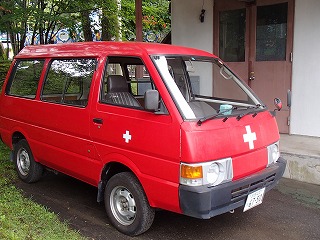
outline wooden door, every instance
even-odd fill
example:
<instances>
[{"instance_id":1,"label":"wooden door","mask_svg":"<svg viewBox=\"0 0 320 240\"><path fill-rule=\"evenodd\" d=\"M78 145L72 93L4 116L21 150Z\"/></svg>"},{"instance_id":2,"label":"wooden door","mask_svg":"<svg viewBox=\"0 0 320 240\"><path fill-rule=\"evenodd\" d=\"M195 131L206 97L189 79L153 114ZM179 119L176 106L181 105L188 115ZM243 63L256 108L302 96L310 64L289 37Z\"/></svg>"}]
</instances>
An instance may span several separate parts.
<instances>
[{"instance_id":1,"label":"wooden door","mask_svg":"<svg viewBox=\"0 0 320 240\"><path fill-rule=\"evenodd\" d=\"M273 103L273 99L278 96L286 104L287 93L291 88L292 56L293 34L293 0L267 0L247 1L231 0L227 1L219 0L215 0L215 18L214 22L215 34L214 38L215 42L214 49L221 59L225 61L258 95L269 108L271 110L274 108ZM282 111L277 114L277 120L280 132L285 133L289 133L289 109L285 107Z\"/></svg>"}]
</instances>

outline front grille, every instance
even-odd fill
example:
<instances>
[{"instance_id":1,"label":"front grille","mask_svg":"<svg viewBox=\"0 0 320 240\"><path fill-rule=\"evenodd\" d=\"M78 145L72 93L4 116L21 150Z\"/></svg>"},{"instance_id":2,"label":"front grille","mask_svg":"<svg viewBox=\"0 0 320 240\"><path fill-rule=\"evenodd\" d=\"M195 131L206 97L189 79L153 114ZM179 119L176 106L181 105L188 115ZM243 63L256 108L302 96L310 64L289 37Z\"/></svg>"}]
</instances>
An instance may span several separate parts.
<instances>
[{"instance_id":1,"label":"front grille","mask_svg":"<svg viewBox=\"0 0 320 240\"><path fill-rule=\"evenodd\" d=\"M231 200L232 203L238 202L245 199L251 193L258 189L265 187L267 188L274 183L276 174L271 174L273 175L268 176L265 178L255 182L242 186L232 190L231 195L232 195Z\"/></svg>"}]
</instances>

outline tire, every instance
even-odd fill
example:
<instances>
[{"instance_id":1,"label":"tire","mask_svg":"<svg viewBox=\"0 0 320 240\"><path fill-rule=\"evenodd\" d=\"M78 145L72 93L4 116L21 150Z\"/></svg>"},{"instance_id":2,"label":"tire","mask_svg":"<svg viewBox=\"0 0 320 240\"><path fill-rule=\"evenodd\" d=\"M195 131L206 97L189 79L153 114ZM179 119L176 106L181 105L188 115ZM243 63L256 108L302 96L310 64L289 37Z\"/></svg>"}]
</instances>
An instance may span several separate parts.
<instances>
[{"instance_id":1,"label":"tire","mask_svg":"<svg viewBox=\"0 0 320 240\"><path fill-rule=\"evenodd\" d=\"M113 176L107 183L104 196L105 204L105 208L109 219L112 225L120 232L130 236L136 236L145 232L151 227L154 219L155 211L149 204L143 189L140 183L133 173L129 172L122 172Z\"/></svg>"},{"instance_id":2,"label":"tire","mask_svg":"<svg viewBox=\"0 0 320 240\"><path fill-rule=\"evenodd\" d=\"M13 156L14 163L19 177L21 180L27 183L32 183L37 181L42 177L43 171L43 166L35 161L33 155L29 146L26 140L24 139L18 142L18 143L14 145Z\"/></svg>"}]
</instances>

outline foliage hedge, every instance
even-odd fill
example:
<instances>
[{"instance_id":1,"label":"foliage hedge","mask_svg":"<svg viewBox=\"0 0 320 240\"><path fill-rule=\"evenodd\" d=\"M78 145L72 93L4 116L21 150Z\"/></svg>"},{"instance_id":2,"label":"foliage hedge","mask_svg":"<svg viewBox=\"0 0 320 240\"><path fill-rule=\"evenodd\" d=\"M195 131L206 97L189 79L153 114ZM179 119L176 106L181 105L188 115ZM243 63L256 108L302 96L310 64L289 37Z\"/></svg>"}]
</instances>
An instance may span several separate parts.
<instances>
[{"instance_id":1,"label":"foliage hedge","mask_svg":"<svg viewBox=\"0 0 320 240\"><path fill-rule=\"evenodd\" d=\"M0 60L0 88L1 88L5 79L7 73L9 69L11 62L12 61L6 60Z\"/></svg>"}]
</instances>

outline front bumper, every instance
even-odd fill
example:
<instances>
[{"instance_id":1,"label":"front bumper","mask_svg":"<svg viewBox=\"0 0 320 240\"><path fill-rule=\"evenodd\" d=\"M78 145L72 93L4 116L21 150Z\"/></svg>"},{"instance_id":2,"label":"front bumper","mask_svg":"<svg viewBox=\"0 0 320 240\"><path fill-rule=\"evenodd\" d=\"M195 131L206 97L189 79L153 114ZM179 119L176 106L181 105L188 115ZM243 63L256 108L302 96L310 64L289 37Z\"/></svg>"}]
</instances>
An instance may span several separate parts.
<instances>
[{"instance_id":1,"label":"front bumper","mask_svg":"<svg viewBox=\"0 0 320 240\"><path fill-rule=\"evenodd\" d=\"M180 205L183 214L194 217L204 219L208 219L217 215L228 212L244 205L248 195L252 192L264 187L266 188L266 192L272 189L278 182L283 175L286 165L286 160L280 157L278 161L273 165L257 173L236 181L231 182L212 187L210 186L193 187L180 185L179 189Z\"/></svg>"}]
</instances>

